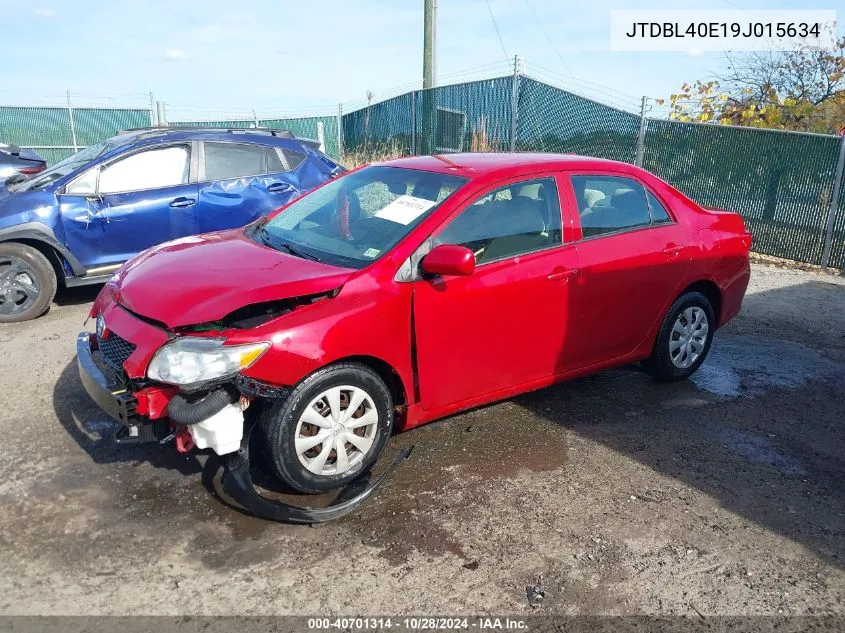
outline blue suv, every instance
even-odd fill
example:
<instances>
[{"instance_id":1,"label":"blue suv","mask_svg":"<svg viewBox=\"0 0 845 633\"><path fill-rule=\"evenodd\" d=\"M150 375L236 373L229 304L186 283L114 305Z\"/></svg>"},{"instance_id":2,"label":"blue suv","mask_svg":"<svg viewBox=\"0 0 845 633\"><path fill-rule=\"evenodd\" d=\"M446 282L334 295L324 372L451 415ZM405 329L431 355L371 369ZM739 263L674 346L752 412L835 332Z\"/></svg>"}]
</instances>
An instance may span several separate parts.
<instances>
[{"instance_id":1,"label":"blue suv","mask_svg":"<svg viewBox=\"0 0 845 633\"><path fill-rule=\"evenodd\" d=\"M259 129L146 128L123 131L114 137L80 151L30 179L0 189L0 322L22 321L40 316L48 309L58 287L104 282L127 260L147 248L176 238L246 225L345 170L318 149L318 142L294 137L290 132Z\"/></svg>"}]
</instances>

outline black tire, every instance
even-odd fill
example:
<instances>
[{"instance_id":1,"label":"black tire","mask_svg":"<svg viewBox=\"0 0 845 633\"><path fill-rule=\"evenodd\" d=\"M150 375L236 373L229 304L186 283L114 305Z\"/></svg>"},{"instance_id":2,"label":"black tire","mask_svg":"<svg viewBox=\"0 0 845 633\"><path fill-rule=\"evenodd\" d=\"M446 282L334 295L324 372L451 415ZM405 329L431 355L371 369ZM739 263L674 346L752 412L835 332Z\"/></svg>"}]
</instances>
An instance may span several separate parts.
<instances>
[{"instance_id":1,"label":"black tire","mask_svg":"<svg viewBox=\"0 0 845 633\"><path fill-rule=\"evenodd\" d=\"M658 380L668 382L686 379L694 373L704 361L709 351L716 326L714 311L708 298L700 292L694 291L684 294L675 301L667 312L660 329L651 356L642 364ZM670 347L674 335L673 329L680 316L691 308L700 308L706 316L708 328L702 351L688 367L679 367L672 359Z\"/></svg>"},{"instance_id":2,"label":"black tire","mask_svg":"<svg viewBox=\"0 0 845 633\"><path fill-rule=\"evenodd\" d=\"M33 319L42 315L48 310L57 290L57 277L51 264L45 255L36 249L27 245L13 242L0 243L0 323L18 322ZM21 282L22 274L30 278L35 284Z\"/></svg>"},{"instance_id":3,"label":"black tire","mask_svg":"<svg viewBox=\"0 0 845 633\"><path fill-rule=\"evenodd\" d=\"M258 423L266 460L280 479L294 489L304 493L322 493L342 487L370 468L380 455L392 431L394 416L393 400L386 384L370 367L355 363L339 363L316 371L301 381L293 390L289 397L265 406ZM379 418L372 431L372 443L359 460L357 454L361 451L347 443L353 458L359 461L342 474L317 474L306 468L295 449L297 426L307 407L326 390L340 386L349 386L364 390L369 397ZM331 454L335 455L335 469L337 450L331 449L327 464L331 467ZM319 453L323 443L313 449Z\"/></svg>"}]
</instances>

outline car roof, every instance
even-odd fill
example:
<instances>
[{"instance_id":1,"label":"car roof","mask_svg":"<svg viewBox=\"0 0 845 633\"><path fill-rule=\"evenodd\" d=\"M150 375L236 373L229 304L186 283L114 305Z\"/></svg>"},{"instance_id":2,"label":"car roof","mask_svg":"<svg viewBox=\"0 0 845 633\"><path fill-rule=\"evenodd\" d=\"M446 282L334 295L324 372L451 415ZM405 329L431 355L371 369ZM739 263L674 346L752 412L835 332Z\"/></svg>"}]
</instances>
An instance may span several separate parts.
<instances>
[{"instance_id":1,"label":"car roof","mask_svg":"<svg viewBox=\"0 0 845 633\"><path fill-rule=\"evenodd\" d=\"M633 172L637 169L630 164L606 159L589 157L572 154L564 154L524 152L512 153L454 153L393 159L376 163L380 165L459 175L472 179L483 176L514 175L544 171L579 169L606 169L613 171Z\"/></svg>"}]
</instances>

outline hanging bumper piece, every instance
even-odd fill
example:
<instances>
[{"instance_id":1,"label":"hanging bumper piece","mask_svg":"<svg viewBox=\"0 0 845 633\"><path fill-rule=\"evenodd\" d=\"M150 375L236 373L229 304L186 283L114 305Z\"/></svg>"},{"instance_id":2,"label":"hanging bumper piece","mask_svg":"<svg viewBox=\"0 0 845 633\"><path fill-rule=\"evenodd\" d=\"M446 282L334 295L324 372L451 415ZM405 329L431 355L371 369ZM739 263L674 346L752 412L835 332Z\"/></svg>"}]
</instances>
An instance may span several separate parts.
<instances>
[{"instance_id":1,"label":"hanging bumper piece","mask_svg":"<svg viewBox=\"0 0 845 633\"><path fill-rule=\"evenodd\" d=\"M368 487L371 472L367 471L341 489L333 501L326 507L307 507L294 505L278 499L271 499L260 494L254 484L250 473L249 440L254 425L250 425L244 432L240 450L224 457L224 470L221 481L223 490L228 496L250 514L268 520L296 524L315 524L337 519L353 511L371 496L386 480L396 467L406 461L413 450L413 445L403 449L396 457L391 465Z\"/></svg>"}]
</instances>

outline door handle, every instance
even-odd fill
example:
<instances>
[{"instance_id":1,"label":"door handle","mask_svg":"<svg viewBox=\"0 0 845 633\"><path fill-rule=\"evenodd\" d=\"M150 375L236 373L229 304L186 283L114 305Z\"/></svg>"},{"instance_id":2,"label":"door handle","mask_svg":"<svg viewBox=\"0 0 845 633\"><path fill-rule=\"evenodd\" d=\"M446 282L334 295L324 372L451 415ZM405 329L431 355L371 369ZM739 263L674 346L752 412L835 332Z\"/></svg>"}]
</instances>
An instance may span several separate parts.
<instances>
[{"instance_id":1,"label":"door handle","mask_svg":"<svg viewBox=\"0 0 845 633\"><path fill-rule=\"evenodd\" d=\"M662 252L664 254L673 257L677 256L682 251L683 247L682 246L672 245L674 246L669 246L663 249Z\"/></svg>"},{"instance_id":2,"label":"door handle","mask_svg":"<svg viewBox=\"0 0 845 633\"><path fill-rule=\"evenodd\" d=\"M273 193L285 191L291 188L290 184L284 183L271 183L267 188L268 192Z\"/></svg>"},{"instance_id":3,"label":"door handle","mask_svg":"<svg viewBox=\"0 0 845 633\"><path fill-rule=\"evenodd\" d=\"M180 197L175 199L171 202L169 206L173 208L182 208L191 206L195 204L196 200L192 198Z\"/></svg>"},{"instance_id":4,"label":"door handle","mask_svg":"<svg viewBox=\"0 0 845 633\"><path fill-rule=\"evenodd\" d=\"M565 281L572 278L578 274L578 269L569 269L567 270L560 271L549 274L547 278L552 281Z\"/></svg>"}]
</instances>

